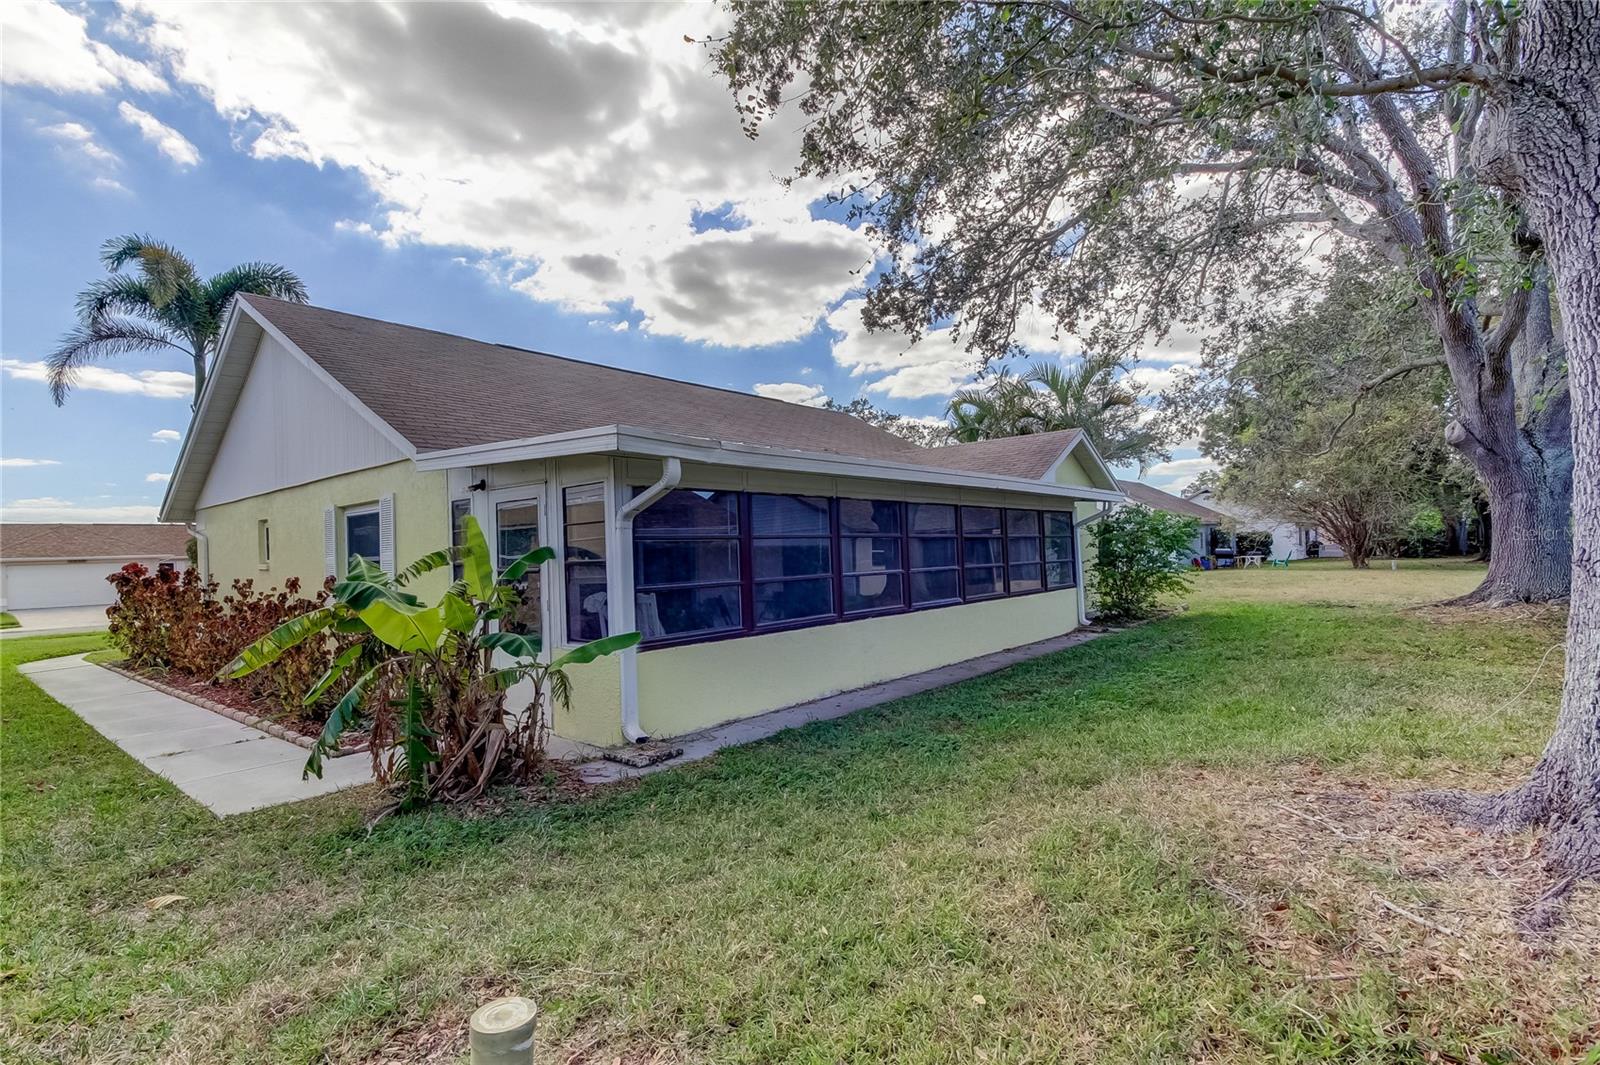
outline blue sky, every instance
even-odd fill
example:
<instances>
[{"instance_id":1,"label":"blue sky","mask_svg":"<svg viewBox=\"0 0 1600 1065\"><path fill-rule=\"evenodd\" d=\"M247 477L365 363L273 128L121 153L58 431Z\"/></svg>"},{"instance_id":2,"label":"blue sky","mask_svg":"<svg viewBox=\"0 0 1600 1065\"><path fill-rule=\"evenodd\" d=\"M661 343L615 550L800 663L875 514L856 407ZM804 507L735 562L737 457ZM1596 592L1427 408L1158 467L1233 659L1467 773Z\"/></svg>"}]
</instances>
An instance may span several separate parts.
<instances>
[{"instance_id":1,"label":"blue sky","mask_svg":"<svg viewBox=\"0 0 1600 1065\"><path fill-rule=\"evenodd\" d=\"M826 187L777 183L795 157L794 131L780 128L752 143L742 136L727 93L684 37L714 30L717 13L703 6L534 7L200 4L79 5L21 2L5 5L0 123L0 512L6 520L151 520L188 419L187 360L155 354L124 355L97 370L57 409L36 366L71 322L74 293L103 272L96 251L108 235L144 232L181 247L207 273L259 258L295 269L318 305L794 400L864 396L896 412L933 417L973 369L965 353L936 334L908 350L903 339L860 329L859 287L873 260L865 239L815 208ZM1186 448L1146 479L1167 486L1182 484L1205 466ZM1158 386L1172 363L1193 361L1194 344L1178 342L1136 372ZM1074 357L1041 322L1024 327L1038 358Z\"/></svg>"}]
</instances>

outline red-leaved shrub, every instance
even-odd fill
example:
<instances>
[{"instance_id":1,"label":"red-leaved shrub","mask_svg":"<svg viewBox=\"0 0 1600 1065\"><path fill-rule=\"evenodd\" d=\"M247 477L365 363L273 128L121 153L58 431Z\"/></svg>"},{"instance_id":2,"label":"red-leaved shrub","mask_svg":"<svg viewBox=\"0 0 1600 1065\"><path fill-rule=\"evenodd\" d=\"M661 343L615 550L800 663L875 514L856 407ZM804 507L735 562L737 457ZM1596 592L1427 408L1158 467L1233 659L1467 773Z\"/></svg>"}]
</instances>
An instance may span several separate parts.
<instances>
[{"instance_id":1,"label":"red-leaved shrub","mask_svg":"<svg viewBox=\"0 0 1600 1065\"><path fill-rule=\"evenodd\" d=\"M319 607L322 601L301 597L298 578L287 579L283 589L256 593L250 580L233 581L231 594L219 598L217 582L202 582L195 569L151 571L132 562L108 578L117 591L117 600L107 611L111 641L126 655L127 664L134 669L170 671L196 680L209 681L244 648L289 619ZM271 665L241 680L220 682L271 702L285 713L321 720L326 716L332 701L304 708L302 701L347 641L333 636L300 644ZM332 580L321 588L325 595Z\"/></svg>"}]
</instances>

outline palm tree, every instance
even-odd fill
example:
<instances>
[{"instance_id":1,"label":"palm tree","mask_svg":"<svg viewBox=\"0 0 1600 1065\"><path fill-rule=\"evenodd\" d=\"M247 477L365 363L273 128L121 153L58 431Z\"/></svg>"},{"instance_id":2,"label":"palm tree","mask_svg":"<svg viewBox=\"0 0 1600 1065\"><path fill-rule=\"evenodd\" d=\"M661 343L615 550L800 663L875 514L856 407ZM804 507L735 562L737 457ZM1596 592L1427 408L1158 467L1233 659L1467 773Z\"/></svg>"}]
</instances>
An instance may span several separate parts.
<instances>
[{"instance_id":1,"label":"palm tree","mask_svg":"<svg viewBox=\"0 0 1600 1065\"><path fill-rule=\"evenodd\" d=\"M262 262L245 263L203 280L190 260L172 247L143 234L110 238L101 248L101 260L113 276L92 283L77 296L79 324L62 338L60 345L47 359L52 397L58 406L63 404L80 368L103 359L134 352L170 348L184 353L192 359L194 380L193 409L198 409L208 369L228 307L236 294L249 293L304 303L306 287L296 275L280 265ZM120 272L135 261L140 268L137 276Z\"/></svg>"},{"instance_id":2,"label":"palm tree","mask_svg":"<svg viewBox=\"0 0 1600 1065\"><path fill-rule=\"evenodd\" d=\"M1054 363L1035 365L1018 377L1003 369L989 384L956 392L946 408L955 439L964 442L1070 429L1081 429L1109 464L1136 462L1142 469L1153 459L1166 457L1166 434L1143 419L1142 387L1115 376L1123 363L1112 357L1088 355L1070 369Z\"/></svg>"},{"instance_id":3,"label":"palm tree","mask_svg":"<svg viewBox=\"0 0 1600 1065\"><path fill-rule=\"evenodd\" d=\"M962 443L1048 431L1047 420L1038 394L1024 377L1012 376L1008 367L1001 369L989 383L961 390L952 395L946 409L954 439Z\"/></svg>"}]
</instances>

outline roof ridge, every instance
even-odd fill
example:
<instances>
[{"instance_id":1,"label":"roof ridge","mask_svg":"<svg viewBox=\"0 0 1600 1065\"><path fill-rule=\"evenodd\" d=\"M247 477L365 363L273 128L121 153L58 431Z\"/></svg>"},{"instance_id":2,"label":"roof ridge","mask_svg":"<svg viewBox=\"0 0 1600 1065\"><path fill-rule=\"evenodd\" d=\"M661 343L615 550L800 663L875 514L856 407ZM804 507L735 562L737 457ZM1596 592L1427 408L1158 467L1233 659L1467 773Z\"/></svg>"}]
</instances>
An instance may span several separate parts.
<instances>
[{"instance_id":1,"label":"roof ridge","mask_svg":"<svg viewBox=\"0 0 1600 1065\"><path fill-rule=\"evenodd\" d=\"M871 428L888 438L904 442L908 448L918 451L931 450L845 412L806 404L799 404L725 386L710 385L646 371L612 365L498 341L492 341L432 328L407 324L308 303L299 303L250 293L240 294L252 300L261 300L375 323L384 326L409 330L556 360L581 366L609 370L657 381L714 391L769 403L808 407L826 415L846 418Z\"/></svg>"}]
</instances>

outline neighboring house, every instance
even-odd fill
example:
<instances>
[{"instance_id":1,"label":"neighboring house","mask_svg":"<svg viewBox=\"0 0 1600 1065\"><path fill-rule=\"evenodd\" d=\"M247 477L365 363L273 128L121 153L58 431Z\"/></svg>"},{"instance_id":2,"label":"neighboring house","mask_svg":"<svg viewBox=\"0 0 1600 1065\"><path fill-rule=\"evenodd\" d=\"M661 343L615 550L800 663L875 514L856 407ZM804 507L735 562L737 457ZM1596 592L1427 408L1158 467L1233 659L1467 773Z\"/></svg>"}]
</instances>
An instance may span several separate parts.
<instances>
[{"instance_id":1,"label":"neighboring house","mask_svg":"<svg viewBox=\"0 0 1600 1065\"><path fill-rule=\"evenodd\" d=\"M390 571L445 543L464 514L475 515L503 565L540 542L559 553L527 582L519 624L554 650L610 632L643 631L644 647L574 669L572 709L552 716L555 735L595 745L675 735L1058 635L1082 619L1075 514L1123 499L1116 482L1087 440L1076 430L927 450L847 415L255 296L237 300L161 510L164 520L194 522L203 569L221 581L250 576L261 586L340 573L351 553L373 558ZM442 590L445 575L437 572L422 594Z\"/></svg>"},{"instance_id":2,"label":"neighboring house","mask_svg":"<svg viewBox=\"0 0 1600 1065\"><path fill-rule=\"evenodd\" d=\"M134 524L7 524L0 528L0 608L10 611L47 608L110 605L116 596L106 577L131 561L153 570L164 564L187 568L186 548L191 535L183 525Z\"/></svg>"},{"instance_id":3,"label":"neighboring house","mask_svg":"<svg viewBox=\"0 0 1600 1065\"><path fill-rule=\"evenodd\" d=\"M1315 526L1299 524L1278 516L1263 514L1250 508L1218 498L1214 489L1199 489L1189 499L1227 515L1236 537L1270 537L1270 550L1264 552L1274 558L1302 559L1307 557L1307 546L1314 543L1319 545L1319 556L1326 558L1344 558L1342 550Z\"/></svg>"},{"instance_id":4,"label":"neighboring house","mask_svg":"<svg viewBox=\"0 0 1600 1065\"><path fill-rule=\"evenodd\" d=\"M1211 554L1219 536L1227 538L1223 528L1228 520L1227 516L1202 504L1161 490L1137 481L1119 480L1119 485L1130 503L1136 503L1198 521L1199 528L1188 550L1187 559L1193 559Z\"/></svg>"}]
</instances>

